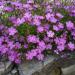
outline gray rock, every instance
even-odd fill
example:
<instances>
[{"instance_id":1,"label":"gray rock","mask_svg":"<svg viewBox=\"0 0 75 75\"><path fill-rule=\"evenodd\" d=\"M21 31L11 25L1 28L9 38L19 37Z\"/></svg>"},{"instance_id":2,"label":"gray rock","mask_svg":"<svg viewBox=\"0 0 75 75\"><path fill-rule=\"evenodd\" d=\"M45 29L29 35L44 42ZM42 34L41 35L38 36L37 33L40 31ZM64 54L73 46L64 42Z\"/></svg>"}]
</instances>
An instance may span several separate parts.
<instances>
[{"instance_id":1,"label":"gray rock","mask_svg":"<svg viewBox=\"0 0 75 75\"><path fill-rule=\"evenodd\" d=\"M62 68L63 75L75 75L75 65L71 65L71 66L64 68Z\"/></svg>"},{"instance_id":2,"label":"gray rock","mask_svg":"<svg viewBox=\"0 0 75 75\"><path fill-rule=\"evenodd\" d=\"M51 56L52 57L48 57L43 61L45 62L38 61L34 61L26 62L20 65L19 66L20 75L42 75L41 72L42 74L44 70L43 69L42 71L43 67L44 69L47 64L50 65L50 64L55 58ZM45 75L44 73L43 75Z\"/></svg>"},{"instance_id":3,"label":"gray rock","mask_svg":"<svg viewBox=\"0 0 75 75\"><path fill-rule=\"evenodd\" d=\"M26 61L19 65L18 69L20 74L21 75L62 75L60 74L65 75L75 75L75 59L61 59L55 60L55 57L50 56L48 57L43 61L39 61L35 60L31 61ZM19 75L17 70L15 67L13 70L11 69L12 67L12 63L10 62L8 62L4 64L2 63L0 63L1 67L0 65L0 75L6 75L7 73L7 72L11 71L9 74L10 75ZM6 64L6 70L4 66L4 65Z\"/></svg>"},{"instance_id":4,"label":"gray rock","mask_svg":"<svg viewBox=\"0 0 75 75\"><path fill-rule=\"evenodd\" d=\"M18 75L17 69L13 69L11 72L12 75Z\"/></svg>"},{"instance_id":5,"label":"gray rock","mask_svg":"<svg viewBox=\"0 0 75 75\"><path fill-rule=\"evenodd\" d=\"M0 62L0 75L1 75L5 68L3 62Z\"/></svg>"},{"instance_id":6,"label":"gray rock","mask_svg":"<svg viewBox=\"0 0 75 75\"><path fill-rule=\"evenodd\" d=\"M5 75L9 72L10 72L13 66L13 64L12 63L8 61L9 62L3 62L5 63L1 62L0 67L0 75Z\"/></svg>"},{"instance_id":7,"label":"gray rock","mask_svg":"<svg viewBox=\"0 0 75 75\"><path fill-rule=\"evenodd\" d=\"M19 67L20 75L75 75L75 70L74 67L75 69L74 63L75 65L75 59L60 59L60 58L57 60L53 60L56 58L52 57L47 57L44 61L44 63L39 61L40 62L36 61L31 61L22 63ZM73 65L73 66L72 67L72 65Z\"/></svg>"}]
</instances>

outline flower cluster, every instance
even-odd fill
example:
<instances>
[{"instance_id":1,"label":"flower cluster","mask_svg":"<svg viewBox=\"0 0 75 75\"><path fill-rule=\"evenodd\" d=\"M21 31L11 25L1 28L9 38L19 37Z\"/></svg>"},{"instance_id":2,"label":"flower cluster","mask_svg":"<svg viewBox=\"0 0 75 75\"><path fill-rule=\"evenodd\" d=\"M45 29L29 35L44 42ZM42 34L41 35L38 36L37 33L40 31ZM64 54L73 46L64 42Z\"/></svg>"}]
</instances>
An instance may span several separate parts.
<instances>
[{"instance_id":1,"label":"flower cluster","mask_svg":"<svg viewBox=\"0 0 75 75\"><path fill-rule=\"evenodd\" d=\"M8 59L9 60L16 63L20 63L22 59L32 60L33 59L43 60L46 55L51 52L59 55L63 55L65 53L66 55L66 53L75 51L75 23L74 19L75 19L74 15L70 15L72 14L67 10L67 7L60 8L57 8L57 11L54 11L54 6L52 4L46 3L40 4L36 3L32 0L28 0L26 4L26 1L25 3L18 0L19 1L1 1L0 4L0 37L0 54L6 56ZM72 12L75 13L74 9Z\"/></svg>"}]
</instances>

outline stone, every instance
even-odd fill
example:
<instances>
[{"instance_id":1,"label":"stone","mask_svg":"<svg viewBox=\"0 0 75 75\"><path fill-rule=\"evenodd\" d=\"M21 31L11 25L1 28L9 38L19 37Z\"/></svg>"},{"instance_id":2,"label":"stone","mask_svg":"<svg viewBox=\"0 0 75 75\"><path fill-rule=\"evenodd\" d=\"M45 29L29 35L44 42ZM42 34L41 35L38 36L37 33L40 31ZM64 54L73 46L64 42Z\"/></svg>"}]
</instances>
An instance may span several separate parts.
<instances>
[{"instance_id":1,"label":"stone","mask_svg":"<svg viewBox=\"0 0 75 75\"><path fill-rule=\"evenodd\" d=\"M15 67L11 72L12 75L18 75L17 69Z\"/></svg>"},{"instance_id":2,"label":"stone","mask_svg":"<svg viewBox=\"0 0 75 75\"><path fill-rule=\"evenodd\" d=\"M4 70L4 66L3 62L0 62L0 75L1 75Z\"/></svg>"},{"instance_id":3,"label":"stone","mask_svg":"<svg viewBox=\"0 0 75 75\"><path fill-rule=\"evenodd\" d=\"M43 74L44 75L45 75L43 72L44 70L42 69L46 67L45 66L48 64L49 66L50 64L55 58L51 56L50 58L50 56L48 57L43 61L45 62L38 61L34 61L36 60L25 62L19 65L19 67L20 75L42 75L42 72Z\"/></svg>"},{"instance_id":4,"label":"stone","mask_svg":"<svg viewBox=\"0 0 75 75\"><path fill-rule=\"evenodd\" d=\"M8 61L6 62L0 62L1 63L0 66L0 75L5 75L9 72L10 72L13 66L12 62Z\"/></svg>"},{"instance_id":5,"label":"stone","mask_svg":"<svg viewBox=\"0 0 75 75\"><path fill-rule=\"evenodd\" d=\"M75 75L75 65L71 65L71 66L64 68L62 68L63 75Z\"/></svg>"},{"instance_id":6,"label":"stone","mask_svg":"<svg viewBox=\"0 0 75 75\"><path fill-rule=\"evenodd\" d=\"M2 62L0 65L1 65L0 68L1 68L0 71L0 75L7 75L5 74L10 75L75 75L75 59L71 59L67 58L69 59L64 58L66 59L60 58L56 59L56 58L52 56L48 56L44 61L36 61L38 60L26 61L24 62L19 65L16 65L15 63L13 70L11 67L12 67L14 66L10 66L13 64L10 62L6 62L8 63L3 64ZM6 68L5 70L4 66L6 64ZM17 66L19 67L16 67ZM10 74L7 74L8 73Z\"/></svg>"},{"instance_id":7,"label":"stone","mask_svg":"<svg viewBox=\"0 0 75 75\"><path fill-rule=\"evenodd\" d=\"M52 62L51 62L46 65L40 70L32 74L33 75L37 75L38 72L38 75L61 75L62 72L60 67L58 66L57 65L53 60Z\"/></svg>"},{"instance_id":8,"label":"stone","mask_svg":"<svg viewBox=\"0 0 75 75\"><path fill-rule=\"evenodd\" d=\"M48 57L44 60L44 62L39 61L39 62L34 60L34 61L25 62L21 64L20 65L19 67L20 75L75 75L75 68L74 70L75 66L74 67L75 63L75 59L68 59L70 58L67 59L59 58L56 60L55 61L56 58L51 56L50 58L50 56ZM73 66L72 67L72 65L73 65Z\"/></svg>"}]
</instances>

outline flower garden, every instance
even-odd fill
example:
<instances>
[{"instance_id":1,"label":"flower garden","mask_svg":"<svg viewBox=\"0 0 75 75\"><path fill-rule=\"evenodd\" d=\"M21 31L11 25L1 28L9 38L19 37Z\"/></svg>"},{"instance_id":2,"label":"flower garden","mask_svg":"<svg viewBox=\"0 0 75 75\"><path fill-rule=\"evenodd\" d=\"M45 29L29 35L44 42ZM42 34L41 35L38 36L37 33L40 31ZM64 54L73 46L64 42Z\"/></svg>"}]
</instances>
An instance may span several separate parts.
<instances>
[{"instance_id":1,"label":"flower garden","mask_svg":"<svg viewBox=\"0 0 75 75\"><path fill-rule=\"evenodd\" d=\"M39 61L43 61L47 56L48 55L52 55L52 56L64 58L68 56L73 57L75 57L75 5L74 3L71 5L67 3L61 3L61 2L57 0L57 2L51 2L53 3L45 2L39 3L34 0L27 0L27 2L18 0L6 1L2 1L4 0L0 1L0 57L6 58L6 60L13 62L17 64L19 64L23 62L24 60L29 61L35 59Z\"/></svg>"}]
</instances>

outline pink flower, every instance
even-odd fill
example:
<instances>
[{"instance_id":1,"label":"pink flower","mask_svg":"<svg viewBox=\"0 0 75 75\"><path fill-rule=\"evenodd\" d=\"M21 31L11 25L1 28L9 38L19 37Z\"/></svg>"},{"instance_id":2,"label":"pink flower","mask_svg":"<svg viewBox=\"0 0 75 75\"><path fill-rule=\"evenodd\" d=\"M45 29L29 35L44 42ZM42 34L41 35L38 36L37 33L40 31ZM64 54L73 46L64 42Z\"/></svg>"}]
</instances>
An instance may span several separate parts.
<instances>
[{"instance_id":1,"label":"pink flower","mask_svg":"<svg viewBox=\"0 0 75 75\"><path fill-rule=\"evenodd\" d=\"M54 14L47 13L46 15L46 19L51 22L54 23L58 22L57 21L57 20L54 16Z\"/></svg>"},{"instance_id":2,"label":"pink flower","mask_svg":"<svg viewBox=\"0 0 75 75\"><path fill-rule=\"evenodd\" d=\"M22 24L26 21L25 20L24 18L19 19L21 18L17 18L16 23L15 21L15 26L19 25L18 26L21 24Z\"/></svg>"},{"instance_id":3,"label":"pink flower","mask_svg":"<svg viewBox=\"0 0 75 75\"><path fill-rule=\"evenodd\" d=\"M16 9L21 9L22 7L22 3L21 3L17 1L18 2L11 2L11 5L16 7L14 8Z\"/></svg>"},{"instance_id":4,"label":"pink flower","mask_svg":"<svg viewBox=\"0 0 75 75\"><path fill-rule=\"evenodd\" d=\"M75 45L71 42L69 42L68 45L69 48L72 52L75 48Z\"/></svg>"},{"instance_id":5,"label":"pink flower","mask_svg":"<svg viewBox=\"0 0 75 75\"><path fill-rule=\"evenodd\" d=\"M32 49L34 50L31 50L31 52L33 56L37 56L37 52L36 49Z\"/></svg>"},{"instance_id":6,"label":"pink flower","mask_svg":"<svg viewBox=\"0 0 75 75\"><path fill-rule=\"evenodd\" d=\"M10 51L9 54L8 58L10 61L14 61L16 57L16 52L12 51Z\"/></svg>"},{"instance_id":7,"label":"pink flower","mask_svg":"<svg viewBox=\"0 0 75 75\"><path fill-rule=\"evenodd\" d=\"M27 37L27 41L30 43L37 43L39 41L39 37L38 39L35 35L30 35Z\"/></svg>"},{"instance_id":8,"label":"pink flower","mask_svg":"<svg viewBox=\"0 0 75 75\"><path fill-rule=\"evenodd\" d=\"M15 60L15 56L12 55L8 57L9 61L13 61L12 62Z\"/></svg>"},{"instance_id":9,"label":"pink flower","mask_svg":"<svg viewBox=\"0 0 75 75\"><path fill-rule=\"evenodd\" d=\"M20 64L21 63L21 59L17 58L16 57L15 62L16 64Z\"/></svg>"},{"instance_id":10,"label":"pink flower","mask_svg":"<svg viewBox=\"0 0 75 75\"><path fill-rule=\"evenodd\" d=\"M38 48L43 51L44 49L45 51L46 46L44 41L39 41L38 44Z\"/></svg>"},{"instance_id":11,"label":"pink flower","mask_svg":"<svg viewBox=\"0 0 75 75\"><path fill-rule=\"evenodd\" d=\"M27 0L27 3L32 4L34 3L34 0Z\"/></svg>"},{"instance_id":12,"label":"pink flower","mask_svg":"<svg viewBox=\"0 0 75 75\"><path fill-rule=\"evenodd\" d=\"M13 41L9 41L8 44L9 49L13 49L15 46Z\"/></svg>"},{"instance_id":13,"label":"pink flower","mask_svg":"<svg viewBox=\"0 0 75 75\"><path fill-rule=\"evenodd\" d=\"M9 7L4 7L4 10L10 12L14 11L13 10L13 8Z\"/></svg>"},{"instance_id":14,"label":"pink flower","mask_svg":"<svg viewBox=\"0 0 75 75\"><path fill-rule=\"evenodd\" d=\"M46 15L46 19L49 20L51 20L49 19L55 15L48 13L47 13Z\"/></svg>"},{"instance_id":15,"label":"pink flower","mask_svg":"<svg viewBox=\"0 0 75 75\"><path fill-rule=\"evenodd\" d=\"M51 6L49 5L47 5L46 8L46 12L48 12L52 13L52 11L53 11Z\"/></svg>"},{"instance_id":16,"label":"pink flower","mask_svg":"<svg viewBox=\"0 0 75 75\"><path fill-rule=\"evenodd\" d=\"M33 25L40 26L41 24L40 20L37 19L33 19Z\"/></svg>"},{"instance_id":17,"label":"pink flower","mask_svg":"<svg viewBox=\"0 0 75 75\"><path fill-rule=\"evenodd\" d=\"M43 60L44 59L44 55L43 54L39 54L38 56L37 54L37 59L39 60Z\"/></svg>"},{"instance_id":18,"label":"pink flower","mask_svg":"<svg viewBox=\"0 0 75 75\"><path fill-rule=\"evenodd\" d=\"M33 22L32 20L33 25L39 26L40 24L41 26L41 21L39 20L43 19L43 18L37 15L34 15L33 18Z\"/></svg>"},{"instance_id":19,"label":"pink flower","mask_svg":"<svg viewBox=\"0 0 75 75\"><path fill-rule=\"evenodd\" d=\"M15 48L18 49L22 48L21 47L21 44L18 42L15 43Z\"/></svg>"},{"instance_id":20,"label":"pink flower","mask_svg":"<svg viewBox=\"0 0 75 75\"><path fill-rule=\"evenodd\" d=\"M58 31L63 29L64 27L65 26L61 23L57 24L59 25L54 25L53 28L53 30Z\"/></svg>"},{"instance_id":21,"label":"pink flower","mask_svg":"<svg viewBox=\"0 0 75 75\"><path fill-rule=\"evenodd\" d=\"M33 55L29 50L26 54L26 59L28 60L32 60L33 59Z\"/></svg>"},{"instance_id":22,"label":"pink flower","mask_svg":"<svg viewBox=\"0 0 75 75\"><path fill-rule=\"evenodd\" d=\"M47 44L46 47L46 49L52 49L52 45L51 44Z\"/></svg>"},{"instance_id":23,"label":"pink flower","mask_svg":"<svg viewBox=\"0 0 75 75\"><path fill-rule=\"evenodd\" d=\"M54 25L53 28L53 30L58 31L59 31L59 27Z\"/></svg>"},{"instance_id":24,"label":"pink flower","mask_svg":"<svg viewBox=\"0 0 75 75\"><path fill-rule=\"evenodd\" d=\"M47 31L49 30L50 26L49 24L45 24L44 26L44 30Z\"/></svg>"},{"instance_id":25,"label":"pink flower","mask_svg":"<svg viewBox=\"0 0 75 75\"><path fill-rule=\"evenodd\" d=\"M6 46L2 45L1 44L0 51L3 55L4 54L9 50Z\"/></svg>"},{"instance_id":26,"label":"pink flower","mask_svg":"<svg viewBox=\"0 0 75 75\"><path fill-rule=\"evenodd\" d=\"M15 16L11 16L10 18L9 16L9 21L11 21L11 22L16 24L16 17Z\"/></svg>"},{"instance_id":27,"label":"pink flower","mask_svg":"<svg viewBox=\"0 0 75 75\"><path fill-rule=\"evenodd\" d=\"M28 44L24 44L24 48L27 49L28 48Z\"/></svg>"},{"instance_id":28,"label":"pink flower","mask_svg":"<svg viewBox=\"0 0 75 75\"><path fill-rule=\"evenodd\" d=\"M54 40L57 45L65 45L66 41L66 39L64 38L55 38Z\"/></svg>"},{"instance_id":29,"label":"pink flower","mask_svg":"<svg viewBox=\"0 0 75 75\"><path fill-rule=\"evenodd\" d=\"M55 17L51 17L50 20L50 22L55 23L57 22L57 19Z\"/></svg>"},{"instance_id":30,"label":"pink flower","mask_svg":"<svg viewBox=\"0 0 75 75\"><path fill-rule=\"evenodd\" d=\"M37 32L38 32L42 33L44 30L45 29L41 26L38 26L37 28Z\"/></svg>"},{"instance_id":31,"label":"pink flower","mask_svg":"<svg viewBox=\"0 0 75 75\"><path fill-rule=\"evenodd\" d=\"M61 23L59 23L58 26L60 30L64 28L64 25Z\"/></svg>"},{"instance_id":32,"label":"pink flower","mask_svg":"<svg viewBox=\"0 0 75 75\"><path fill-rule=\"evenodd\" d=\"M47 36L53 38L55 34L53 31L48 31L47 34Z\"/></svg>"},{"instance_id":33,"label":"pink flower","mask_svg":"<svg viewBox=\"0 0 75 75\"><path fill-rule=\"evenodd\" d=\"M74 24L70 21L68 21L67 23L66 21L66 26L68 30L70 30L74 28Z\"/></svg>"},{"instance_id":34,"label":"pink flower","mask_svg":"<svg viewBox=\"0 0 75 75\"><path fill-rule=\"evenodd\" d=\"M27 11L28 10L32 10L33 9L31 5L29 4L23 4L23 8Z\"/></svg>"},{"instance_id":35,"label":"pink flower","mask_svg":"<svg viewBox=\"0 0 75 75\"><path fill-rule=\"evenodd\" d=\"M11 28L8 28L9 35L13 35L12 36L16 34L17 32L17 30L13 27L9 27Z\"/></svg>"},{"instance_id":36,"label":"pink flower","mask_svg":"<svg viewBox=\"0 0 75 75\"><path fill-rule=\"evenodd\" d=\"M50 40L50 38L45 36L43 40L46 42L49 42Z\"/></svg>"},{"instance_id":37,"label":"pink flower","mask_svg":"<svg viewBox=\"0 0 75 75\"><path fill-rule=\"evenodd\" d=\"M32 14L30 12L26 12L24 15L24 17L25 21L29 21L30 22L32 18Z\"/></svg>"},{"instance_id":38,"label":"pink flower","mask_svg":"<svg viewBox=\"0 0 75 75\"><path fill-rule=\"evenodd\" d=\"M65 45L59 45L58 44L57 49L61 52L65 49Z\"/></svg>"},{"instance_id":39,"label":"pink flower","mask_svg":"<svg viewBox=\"0 0 75 75\"><path fill-rule=\"evenodd\" d=\"M15 51L10 51L9 54L8 58L11 62L20 63L21 62L20 57L20 53L18 53Z\"/></svg>"},{"instance_id":40,"label":"pink flower","mask_svg":"<svg viewBox=\"0 0 75 75\"><path fill-rule=\"evenodd\" d=\"M63 15L60 13L56 13L56 16L59 18L63 18Z\"/></svg>"}]
</instances>

